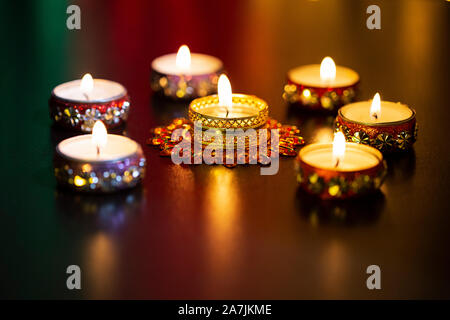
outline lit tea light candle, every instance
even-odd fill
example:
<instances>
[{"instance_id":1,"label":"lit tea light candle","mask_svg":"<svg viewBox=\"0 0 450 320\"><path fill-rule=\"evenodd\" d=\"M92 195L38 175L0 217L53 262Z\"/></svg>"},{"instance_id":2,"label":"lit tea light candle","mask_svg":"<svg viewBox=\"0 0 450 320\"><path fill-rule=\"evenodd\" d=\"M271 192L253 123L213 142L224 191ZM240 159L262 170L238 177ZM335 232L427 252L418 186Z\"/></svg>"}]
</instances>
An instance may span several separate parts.
<instances>
[{"instance_id":1,"label":"lit tea light candle","mask_svg":"<svg viewBox=\"0 0 450 320\"><path fill-rule=\"evenodd\" d=\"M182 45L179 49L177 54L170 54L164 55L153 60L152 65L151 87L154 91L162 93L163 95L177 99L189 99L204 96L215 92L219 75L223 70L223 64L221 60L215 57L208 55L196 53L190 53L188 46Z\"/></svg>"},{"instance_id":2,"label":"lit tea light candle","mask_svg":"<svg viewBox=\"0 0 450 320\"><path fill-rule=\"evenodd\" d=\"M376 149L369 146L353 143L349 143L345 142L345 138L341 132L336 132L333 143L317 143L308 145L301 149L297 158L298 176L298 180L302 188L309 193L314 194L324 199L328 199L347 198L364 194L374 191L380 187L384 179L386 172L386 166L381 153Z\"/></svg>"},{"instance_id":3,"label":"lit tea light candle","mask_svg":"<svg viewBox=\"0 0 450 320\"><path fill-rule=\"evenodd\" d=\"M133 187L140 183L145 174L145 165L146 161L140 145L136 142L126 137L112 134L108 134L104 125L101 121L97 121L94 126L91 134L77 136L64 140L57 145L54 161L55 175L59 185L78 191L95 192L110 192Z\"/></svg>"},{"instance_id":4,"label":"lit tea light candle","mask_svg":"<svg viewBox=\"0 0 450 320\"><path fill-rule=\"evenodd\" d=\"M189 110L189 119L193 122L199 121L205 129L213 128L224 129L233 129L242 128L240 129L256 128L266 124L268 116L269 108L265 101L255 96L242 94L233 94L230 83L226 75L221 75L218 82L218 95L213 95L195 99L190 103Z\"/></svg>"},{"instance_id":5,"label":"lit tea light candle","mask_svg":"<svg viewBox=\"0 0 450 320\"><path fill-rule=\"evenodd\" d=\"M101 79L93 79L90 74L85 74L81 80L76 80L61 84L54 88L49 101L50 115L54 122L64 127L75 130L85 132L91 132L96 121L100 120L104 122L108 128L114 128L123 125L126 121L128 116L130 101L125 87L118 83L113 81Z\"/></svg>"},{"instance_id":6,"label":"lit tea light candle","mask_svg":"<svg viewBox=\"0 0 450 320\"><path fill-rule=\"evenodd\" d=\"M287 75L288 82L284 88L283 98L290 103L299 103L303 106L312 109L337 110L337 108L352 101L356 94L356 88L360 79L358 73L351 69L340 66L336 66L332 58L326 56L320 65L316 64L301 66L290 70Z\"/></svg>"},{"instance_id":7,"label":"lit tea light candle","mask_svg":"<svg viewBox=\"0 0 450 320\"><path fill-rule=\"evenodd\" d=\"M358 102L347 105L339 109L336 121L336 129L342 131L345 135L347 141L370 145L378 149L383 152L388 152L400 150L409 150L417 138L417 133L416 112L405 104L386 101L381 100L379 93L376 93L373 100Z\"/></svg>"}]
</instances>

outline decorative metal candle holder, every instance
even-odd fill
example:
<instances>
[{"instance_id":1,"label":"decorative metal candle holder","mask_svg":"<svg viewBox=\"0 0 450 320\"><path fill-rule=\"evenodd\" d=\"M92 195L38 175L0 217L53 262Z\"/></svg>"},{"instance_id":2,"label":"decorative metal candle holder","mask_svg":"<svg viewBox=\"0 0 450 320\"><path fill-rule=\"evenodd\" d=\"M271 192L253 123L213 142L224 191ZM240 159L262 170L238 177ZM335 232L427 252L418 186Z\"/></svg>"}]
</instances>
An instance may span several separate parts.
<instances>
[{"instance_id":1,"label":"decorative metal candle holder","mask_svg":"<svg viewBox=\"0 0 450 320\"><path fill-rule=\"evenodd\" d=\"M347 141L362 144L369 145L376 148L384 153L400 151L405 151L411 148L413 144L417 139L418 127L416 120L416 111L412 109L412 115L407 119L401 121L382 123L370 123L370 124L354 121L349 119L344 116L341 110L339 110L335 122L335 127L336 131L343 131Z\"/></svg>"},{"instance_id":2,"label":"decorative metal candle holder","mask_svg":"<svg viewBox=\"0 0 450 320\"><path fill-rule=\"evenodd\" d=\"M301 149L297 158L297 170L298 168L297 180L301 187L307 192L323 199L345 199L370 193L378 189L382 184L387 172L387 167L382 155L378 150L368 146L346 143L346 149L356 148L361 149L371 154L378 159L378 163L374 166L367 169L354 171L342 171L335 169L328 169L316 167L309 164L302 160L302 156L307 153L322 148L332 148L332 143L319 143L306 146Z\"/></svg>"},{"instance_id":3,"label":"decorative metal candle holder","mask_svg":"<svg viewBox=\"0 0 450 320\"><path fill-rule=\"evenodd\" d=\"M167 157L171 155L172 150L178 142L171 141L172 132L178 129L182 129L189 133L188 143L191 143L191 148L192 152L191 157L191 163L194 163L195 152L194 143L195 136L194 133L193 123L187 119L183 118L177 118L179 119L174 119L170 125L163 127L158 127L151 130L152 137L148 139L148 144L159 148L161 156ZM279 146L278 151L281 156L296 156L298 147L304 143L303 139L300 135L300 130L294 126L283 125L276 120L268 118L265 123L261 128L269 129L267 145L267 158L271 155L272 148L270 144L270 129L278 129L279 137ZM230 168L237 166L238 162L248 164L252 160L256 160L257 163L266 164L264 160L258 154L256 159L252 159L255 155L248 153L249 145L246 143L245 153L242 155L234 154L235 162L230 164L227 160L227 154L225 151L223 162L225 166ZM202 144L201 152L201 154L207 145ZM238 159L239 156L244 157L244 159Z\"/></svg>"},{"instance_id":4,"label":"decorative metal candle holder","mask_svg":"<svg viewBox=\"0 0 450 320\"><path fill-rule=\"evenodd\" d=\"M223 68L221 68L213 73L197 75L170 75L161 73L153 69L151 76L151 87L154 92L173 99L184 99L188 100L212 94L217 92L217 84L219 76L223 72Z\"/></svg>"},{"instance_id":5,"label":"decorative metal candle holder","mask_svg":"<svg viewBox=\"0 0 450 320\"><path fill-rule=\"evenodd\" d=\"M84 161L72 158L63 154L59 149L58 144L54 158L54 167L55 175L58 185L77 191L95 193L108 193L130 188L134 187L140 183L145 175L145 170L146 160L142 151L142 148L138 145L136 152L126 157L114 160Z\"/></svg>"},{"instance_id":6,"label":"decorative metal candle holder","mask_svg":"<svg viewBox=\"0 0 450 320\"><path fill-rule=\"evenodd\" d=\"M97 120L101 120L108 129L114 129L124 124L127 120L130 104L130 100L129 96L126 92L122 95L107 100L88 102L80 102L61 98L56 96L53 91L49 100L50 118L57 124L63 127L74 130L84 132L91 132L94 124Z\"/></svg>"},{"instance_id":7,"label":"decorative metal candle holder","mask_svg":"<svg viewBox=\"0 0 450 320\"><path fill-rule=\"evenodd\" d=\"M204 129L242 129L257 128L262 126L267 123L269 108L265 101L255 96L242 94L233 94L232 96L233 110L243 111L243 115L248 110L251 115L238 117L234 116L215 116L207 114L204 111L209 108L218 109L219 101L218 95L213 95L193 100L190 104L189 109L189 119L194 123L199 121Z\"/></svg>"},{"instance_id":8,"label":"decorative metal candle holder","mask_svg":"<svg viewBox=\"0 0 450 320\"><path fill-rule=\"evenodd\" d=\"M287 83L284 87L283 95L282 96L285 101L292 104L298 104L301 106L311 110L316 110L335 111L343 105L350 103L354 100L357 94L357 88L359 81L350 86L342 87L331 87L327 88L307 86L305 85L296 83L288 78Z\"/></svg>"}]
</instances>

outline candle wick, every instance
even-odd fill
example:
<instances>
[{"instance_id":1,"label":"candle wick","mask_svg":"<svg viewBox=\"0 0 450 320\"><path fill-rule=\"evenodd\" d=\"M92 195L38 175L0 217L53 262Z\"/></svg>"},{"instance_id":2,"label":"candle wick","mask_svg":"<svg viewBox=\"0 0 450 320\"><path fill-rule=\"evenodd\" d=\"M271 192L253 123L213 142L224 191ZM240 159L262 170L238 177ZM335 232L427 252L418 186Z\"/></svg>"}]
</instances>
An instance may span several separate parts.
<instances>
[{"instance_id":1,"label":"candle wick","mask_svg":"<svg viewBox=\"0 0 450 320\"><path fill-rule=\"evenodd\" d=\"M376 121L378 118L378 117L377 113L373 113L372 116Z\"/></svg>"},{"instance_id":2,"label":"candle wick","mask_svg":"<svg viewBox=\"0 0 450 320\"><path fill-rule=\"evenodd\" d=\"M230 109L226 108L226 116L224 117L228 118L229 110Z\"/></svg>"},{"instance_id":3,"label":"candle wick","mask_svg":"<svg viewBox=\"0 0 450 320\"><path fill-rule=\"evenodd\" d=\"M97 151L97 157L101 156L100 155L100 146L97 145L96 149Z\"/></svg>"},{"instance_id":4,"label":"candle wick","mask_svg":"<svg viewBox=\"0 0 450 320\"><path fill-rule=\"evenodd\" d=\"M340 161L339 158L336 160L335 168L337 168L339 164Z\"/></svg>"},{"instance_id":5,"label":"candle wick","mask_svg":"<svg viewBox=\"0 0 450 320\"><path fill-rule=\"evenodd\" d=\"M90 100L90 99L87 93L83 93L83 94L88 101Z\"/></svg>"}]
</instances>

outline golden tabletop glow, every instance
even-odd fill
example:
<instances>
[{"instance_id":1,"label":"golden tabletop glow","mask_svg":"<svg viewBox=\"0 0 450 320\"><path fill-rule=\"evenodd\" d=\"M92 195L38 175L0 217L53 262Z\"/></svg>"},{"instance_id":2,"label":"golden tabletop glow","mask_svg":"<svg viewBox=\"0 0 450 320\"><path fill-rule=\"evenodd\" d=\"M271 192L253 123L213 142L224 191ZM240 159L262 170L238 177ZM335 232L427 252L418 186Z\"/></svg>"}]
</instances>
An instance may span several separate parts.
<instances>
[{"instance_id":1,"label":"golden tabletop glow","mask_svg":"<svg viewBox=\"0 0 450 320\"><path fill-rule=\"evenodd\" d=\"M342 163L344 158L346 145L346 142L344 134L340 131L335 133L333 143L333 161L336 165L335 164L336 168L340 163Z\"/></svg>"},{"instance_id":2,"label":"golden tabletop glow","mask_svg":"<svg viewBox=\"0 0 450 320\"><path fill-rule=\"evenodd\" d=\"M187 45L182 45L179 49L176 56L176 67L181 70L183 71L187 71L190 69L191 63L191 54L189 49Z\"/></svg>"},{"instance_id":3,"label":"golden tabletop glow","mask_svg":"<svg viewBox=\"0 0 450 320\"><path fill-rule=\"evenodd\" d=\"M376 93L372 101L370 110L370 114L373 119L376 120L379 118L380 118L381 112L381 101L380 94L378 93Z\"/></svg>"},{"instance_id":4,"label":"golden tabletop glow","mask_svg":"<svg viewBox=\"0 0 450 320\"><path fill-rule=\"evenodd\" d=\"M333 81L336 77L336 67L335 63L331 57L325 57L322 61L320 67L320 77L322 81Z\"/></svg>"}]
</instances>

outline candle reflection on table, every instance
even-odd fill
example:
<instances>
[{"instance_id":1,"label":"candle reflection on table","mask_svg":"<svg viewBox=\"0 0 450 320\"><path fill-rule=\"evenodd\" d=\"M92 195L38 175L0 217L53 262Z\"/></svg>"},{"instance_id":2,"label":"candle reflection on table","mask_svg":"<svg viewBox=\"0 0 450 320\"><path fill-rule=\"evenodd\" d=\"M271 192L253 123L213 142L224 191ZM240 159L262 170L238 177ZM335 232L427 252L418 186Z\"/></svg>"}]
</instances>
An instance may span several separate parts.
<instances>
[{"instance_id":1,"label":"candle reflection on table","mask_svg":"<svg viewBox=\"0 0 450 320\"><path fill-rule=\"evenodd\" d=\"M119 273L117 245L111 236L104 232L100 231L87 239L85 246L84 254L85 267L82 271L85 278L85 283L90 285L85 285L88 297L94 297L97 299L110 299L116 297L118 293L116 290L119 286L116 282L119 277Z\"/></svg>"},{"instance_id":2,"label":"candle reflection on table","mask_svg":"<svg viewBox=\"0 0 450 320\"><path fill-rule=\"evenodd\" d=\"M238 248L242 235L240 227L241 208L242 208L240 193L236 175L236 171L220 166L210 168L208 183L206 190L204 206L207 213L206 220L206 253L209 266L206 270L210 272L207 277L210 277L209 281L220 287L229 286L237 275L234 271L239 270L238 266L241 260Z\"/></svg>"},{"instance_id":3,"label":"candle reflection on table","mask_svg":"<svg viewBox=\"0 0 450 320\"><path fill-rule=\"evenodd\" d=\"M79 224L84 225L89 229L109 231L114 231L119 229L131 218L139 213L145 204L145 197L143 196L144 190L140 187L138 187L124 192L102 195L85 194L81 193L75 193L68 190L58 189L55 193L55 207L60 211L65 213L62 217L70 222L74 221Z\"/></svg>"},{"instance_id":4,"label":"candle reflection on table","mask_svg":"<svg viewBox=\"0 0 450 320\"><path fill-rule=\"evenodd\" d=\"M340 200L325 201L312 197L308 194L299 188L295 196L296 206L301 217L307 220L311 226L315 228L324 225L330 225L347 227L357 225L369 225L376 222L385 206L385 199L386 187L384 184L381 189L370 195L363 196L359 198L352 199L352 201L338 201Z\"/></svg>"},{"instance_id":5,"label":"candle reflection on table","mask_svg":"<svg viewBox=\"0 0 450 320\"><path fill-rule=\"evenodd\" d=\"M320 260L320 271L321 276L319 281L321 288L326 295L335 297L339 297L343 292L342 287L346 280L345 278L349 275L348 256L344 242L343 244L341 239L329 239L327 244L321 253Z\"/></svg>"},{"instance_id":6,"label":"candle reflection on table","mask_svg":"<svg viewBox=\"0 0 450 320\"><path fill-rule=\"evenodd\" d=\"M64 225L69 227L74 225L78 232L84 234L81 252L81 260L77 258L76 264L82 268L82 284L83 296L87 298L106 299L114 299L120 296L118 280L121 266L117 264L120 259L120 245L114 241L117 234L122 230L135 218L140 214L145 205L145 190L140 187L123 192L103 195L97 195L78 193L58 189L55 193L55 206L58 212L65 212L59 217Z\"/></svg>"}]
</instances>

